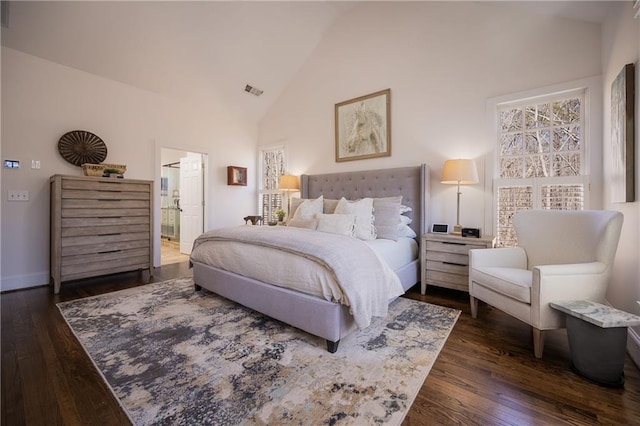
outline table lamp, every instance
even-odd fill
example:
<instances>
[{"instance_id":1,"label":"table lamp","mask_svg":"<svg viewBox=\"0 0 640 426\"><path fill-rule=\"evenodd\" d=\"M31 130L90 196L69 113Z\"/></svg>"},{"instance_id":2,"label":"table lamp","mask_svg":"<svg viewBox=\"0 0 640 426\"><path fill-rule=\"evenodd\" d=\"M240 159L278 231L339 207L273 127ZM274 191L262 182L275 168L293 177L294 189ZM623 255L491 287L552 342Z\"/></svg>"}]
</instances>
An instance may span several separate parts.
<instances>
[{"instance_id":1,"label":"table lamp","mask_svg":"<svg viewBox=\"0 0 640 426\"><path fill-rule=\"evenodd\" d=\"M446 160L444 166L441 178L441 183L446 184L458 184L457 199L457 219L452 234L457 235L461 235L462 227L460 224L460 197L461 193L460 189L460 185L476 184L479 180L475 161L470 159L455 159L451 160Z\"/></svg>"},{"instance_id":2,"label":"table lamp","mask_svg":"<svg viewBox=\"0 0 640 426\"><path fill-rule=\"evenodd\" d=\"M291 192L300 191L299 181L298 177L293 175L281 175L279 182L278 189L288 193L287 195L288 203L287 215L289 215L290 209L291 201L289 193Z\"/></svg>"}]
</instances>

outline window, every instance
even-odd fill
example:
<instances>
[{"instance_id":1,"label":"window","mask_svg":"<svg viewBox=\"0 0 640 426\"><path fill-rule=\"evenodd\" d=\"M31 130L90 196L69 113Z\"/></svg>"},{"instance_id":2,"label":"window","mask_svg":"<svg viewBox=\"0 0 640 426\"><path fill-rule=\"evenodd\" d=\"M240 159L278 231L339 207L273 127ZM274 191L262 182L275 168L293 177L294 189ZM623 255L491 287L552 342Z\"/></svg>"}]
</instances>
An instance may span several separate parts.
<instances>
[{"instance_id":1,"label":"window","mask_svg":"<svg viewBox=\"0 0 640 426\"><path fill-rule=\"evenodd\" d=\"M260 151L260 157L259 161L261 173L261 177L258 203L259 211L261 211L263 219L265 223L272 220L277 220L275 211L282 208L282 194L278 189L279 179L284 173L285 155L284 146L275 147L265 148Z\"/></svg>"},{"instance_id":2,"label":"window","mask_svg":"<svg viewBox=\"0 0 640 426\"><path fill-rule=\"evenodd\" d=\"M517 243L511 221L512 216L519 210L539 209L583 210L586 206L585 189L588 182L585 133L585 102L584 90L555 94L497 105L497 173L494 181L496 210L496 236L498 246L513 246Z\"/></svg>"}]
</instances>

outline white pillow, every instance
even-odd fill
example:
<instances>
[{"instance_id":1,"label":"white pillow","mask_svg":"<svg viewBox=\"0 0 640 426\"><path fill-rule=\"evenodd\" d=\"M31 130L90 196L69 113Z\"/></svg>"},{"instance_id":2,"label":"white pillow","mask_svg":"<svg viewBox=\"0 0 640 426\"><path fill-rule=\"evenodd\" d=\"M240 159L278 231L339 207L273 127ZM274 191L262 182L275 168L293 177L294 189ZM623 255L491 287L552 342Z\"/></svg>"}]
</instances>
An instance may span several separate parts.
<instances>
[{"instance_id":1,"label":"white pillow","mask_svg":"<svg viewBox=\"0 0 640 426\"><path fill-rule=\"evenodd\" d=\"M374 224L373 207L373 198L365 198L355 201L349 201L342 197L338 203L335 210L335 214L352 214L356 216L355 229L355 235L358 239L365 240L372 240L376 239L376 233Z\"/></svg>"},{"instance_id":2,"label":"white pillow","mask_svg":"<svg viewBox=\"0 0 640 426\"><path fill-rule=\"evenodd\" d=\"M293 218L298 207L301 203L305 201L306 200L301 198L295 197L297 198L292 198L290 204L289 219Z\"/></svg>"},{"instance_id":3,"label":"white pillow","mask_svg":"<svg viewBox=\"0 0 640 426\"><path fill-rule=\"evenodd\" d=\"M412 208L408 206L404 205L401 205L401 214L402 214L413 211L412 210Z\"/></svg>"},{"instance_id":4,"label":"white pillow","mask_svg":"<svg viewBox=\"0 0 640 426\"><path fill-rule=\"evenodd\" d=\"M354 237L356 217L355 215L347 214L323 214L322 213L315 215L318 222L316 230L321 232L325 232Z\"/></svg>"},{"instance_id":5,"label":"white pillow","mask_svg":"<svg viewBox=\"0 0 640 426\"><path fill-rule=\"evenodd\" d=\"M375 223L374 221L377 237L377 239L387 239L397 241L398 233L398 226L400 223L400 213L399 215L400 204L384 203L374 203L374 211Z\"/></svg>"},{"instance_id":6,"label":"white pillow","mask_svg":"<svg viewBox=\"0 0 640 426\"><path fill-rule=\"evenodd\" d=\"M331 214L335 212L335 209L339 201L340 200L334 199L324 199L323 204L323 213L327 214Z\"/></svg>"},{"instance_id":7,"label":"white pillow","mask_svg":"<svg viewBox=\"0 0 640 426\"><path fill-rule=\"evenodd\" d=\"M373 198L373 209L374 223L377 239L388 239L396 241L397 239L397 226L400 221L400 210L402 199L402 196L375 198Z\"/></svg>"},{"instance_id":8,"label":"white pillow","mask_svg":"<svg viewBox=\"0 0 640 426\"><path fill-rule=\"evenodd\" d=\"M403 224L399 224L401 225L398 225L398 237L402 237L415 238L417 237L417 234L408 226Z\"/></svg>"},{"instance_id":9,"label":"white pillow","mask_svg":"<svg viewBox=\"0 0 640 426\"><path fill-rule=\"evenodd\" d=\"M402 215L400 215L399 218L400 223L404 225L408 225L412 223L412 219L406 216Z\"/></svg>"},{"instance_id":10,"label":"white pillow","mask_svg":"<svg viewBox=\"0 0 640 426\"><path fill-rule=\"evenodd\" d=\"M318 222L317 219L292 219L288 221L287 226L291 227L304 228L314 230L318 227L317 226Z\"/></svg>"},{"instance_id":11,"label":"white pillow","mask_svg":"<svg viewBox=\"0 0 640 426\"><path fill-rule=\"evenodd\" d=\"M317 214L321 214L323 211L323 197L322 195L316 199L305 199L298 207L295 211L293 218L296 219L303 219L307 220L314 219Z\"/></svg>"}]
</instances>

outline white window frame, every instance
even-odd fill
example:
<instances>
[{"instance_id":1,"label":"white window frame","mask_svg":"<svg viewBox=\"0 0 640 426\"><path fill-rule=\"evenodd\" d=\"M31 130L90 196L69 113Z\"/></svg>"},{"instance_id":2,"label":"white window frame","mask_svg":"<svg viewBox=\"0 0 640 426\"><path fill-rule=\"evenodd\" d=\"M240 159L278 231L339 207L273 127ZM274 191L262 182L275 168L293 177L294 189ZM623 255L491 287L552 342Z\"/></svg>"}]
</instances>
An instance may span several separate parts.
<instances>
[{"instance_id":1,"label":"white window frame","mask_svg":"<svg viewBox=\"0 0 640 426\"><path fill-rule=\"evenodd\" d=\"M258 180L258 196L257 203L258 213L259 211L261 216L263 212L263 195L268 194L280 194L282 197L282 191L276 189L270 190L264 190L264 173L263 154L265 151L282 150L284 158L284 168L283 173L287 168L287 152L285 144L276 144L278 145L260 146L258 148L258 167L259 171ZM269 221L269 218L264 219Z\"/></svg>"},{"instance_id":2,"label":"white window frame","mask_svg":"<svg viewBox=\"0 0 640 426\"><path fill-rule=\"evenodd\" d=\"M533 187L534 203L540 203L540 187L549 184L582 184L584 188L584 209L602 208L602 164L601 160L603 153L602 144L597 142L602 140L602 112L603 100L601 77L598 76L488 99L486 105L487 132L486 137L487 143L485 187L491 190L485 193L485 220L484 227L486 235L495 235L497 220L497 185L529 185ZM579 92L583 100L581 111L581 123L583 134L583 153L582 166L584 174L579 176L561 177L510 179L499 178L500 171L498 145L498 110L505 106L517 106L543 103L547 100L565 95L570 96Z\"/></svg>"}]
</instances>

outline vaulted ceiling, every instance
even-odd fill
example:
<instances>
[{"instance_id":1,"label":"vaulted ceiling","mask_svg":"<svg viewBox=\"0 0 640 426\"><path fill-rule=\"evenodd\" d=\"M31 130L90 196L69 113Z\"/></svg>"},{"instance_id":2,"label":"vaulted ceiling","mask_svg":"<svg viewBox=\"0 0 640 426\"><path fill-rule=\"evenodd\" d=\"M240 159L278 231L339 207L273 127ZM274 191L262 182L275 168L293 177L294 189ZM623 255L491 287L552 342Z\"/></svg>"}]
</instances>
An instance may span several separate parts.
<instances>
[{"instance_id":1,"label":"vaulted ceiling","mask_svg":"<svg viewBox=\"0 0 640 426\"><path fill-rule=\"evenodd\" d=\"M9 2L3 17L2 45L61 64L169 97L205 105L222 105L243 115L252 121L257 121L277 98L335 21L362 3L333 1L265 2L233 1L227 2L189 1L159 2L152 1L130 2L84 2ZM603 19L608 8L606 2L546 2L485 2L489 7L509 7L524 13L544 13L597 22ZM243 91L247 83L265 91L262 96L256 97Z\"/></svg>"}]
</instances>

